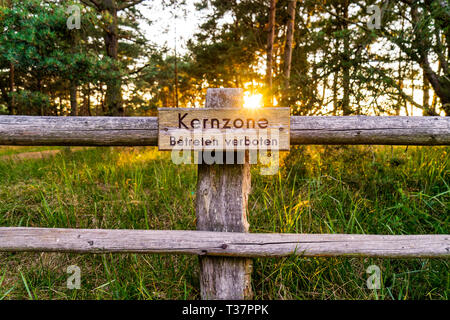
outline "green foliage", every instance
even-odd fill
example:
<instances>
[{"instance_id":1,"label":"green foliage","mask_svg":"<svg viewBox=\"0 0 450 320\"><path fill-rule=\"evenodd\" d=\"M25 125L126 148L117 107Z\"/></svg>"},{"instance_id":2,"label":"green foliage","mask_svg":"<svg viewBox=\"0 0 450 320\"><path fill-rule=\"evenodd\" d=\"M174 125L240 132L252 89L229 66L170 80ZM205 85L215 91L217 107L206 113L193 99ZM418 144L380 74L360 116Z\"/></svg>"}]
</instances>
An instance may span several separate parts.
<instances>
[{"instance_id":1,"label":"green foliage","mask_svg":"<svg viewBox=\"0 0 450 320\"><path fill-rule=\"evenodd\" d=\"M55 83L60 83L59 90L65 90L64 86L73 81L78 84L100 82L119 76L111 71L113 62L108 58L100 58L96 52L87 47L87 30L92 29L96 18L86 10L82 23L85 29L81 30L69 30L66 25L68 17L65 6L53 3L46 3L36 0L28 1L13 1L12 8L0 7L0 29L5 31L0 34L0 65L14 65L16 70L16 81L22 83L21 88L15 94L19 108L18 112L24 114L58 114L62 111L57 109L57 105L53 98L55 94Z\"/></svg>"},{"instance_id":2,"label":"green foliage","mask_svg":"<svg viewBox=\"0 0 450 320\"><path fill-rule=\"evenodd\" d=\"M211 1L212 13L207 17L195 39L190 40L188 44L195 67L191 72L195 77L207 82L209 86L240 87L248 87L249 82L260 83L259 87L262 89L261 83L263 83L264 75L260 73L258 69L257 60L263 57L265 49L262 45L265 41L264 25L267 20L266 1L241 1L237 3L225 1ZM198 4L198 8L207 8L207 1L203 1ZM233 20L229 21L229 15L233 15Z\"/></svg>"},{"instance_id":3,"label":"green foliage","mask_svg":"<svg viewBox=\"0 0 450 320\"><path fill-rule=\"evenodd\" d=\"M35 91L21 90L14 93L10 95L15 99L16 103L20 105L22 110L26 110L27 113L32 114L39 114L44 112L42 111L50 109L51 104L48 95Z\"/></svg>"},{"instance_id":4,"label":"green foliage","mask_svg":"<svg viewBox=\"0 0 450 320\"><path fill-rule=\"evenodd\" d=\"M40 1L31 0L33 1L25 1L15 2L13 8L3 8L0 27L4 30L0 39L0 50L4 59L22 69L28 70L35 74L41 75L63 73L67 74L71 71L70 67L80 61L78 56L77 62L73 61L73 57L67 51L69 47L69 42L64 42L69 36L69 32L66 26L67 17L63 7L57 6L43 6Z\"/></svg>"},{"instance_id":5,"label":"green foliage","mask_svg":"<svg viewBox=\"0 0 450 320\"><path fill-rule=\"evenodd\" d=\"M303 115L337 114L359 114L376 113L399 114L402 109L407 113L412 100L418 98L405 86L413 80L422 80L427 59L433 72L424 75L430 80L433 73L439 80L439 84L432 83L431 87L441 100L441 110L447 112L445 104L450 98L444 67L450 61L448 52L450 7L439 1L424 1L407 3L403 1L379 3L375 1L299 1L297 7L292 62L289 88L284 88L284 58L287 24L287 0L279 0L276 6L276 25L274 47L273 93L281 106L290 106L294 114ZM269 1L246 1L231 2L219 1L199 1L198 9L209 13L199 32L189 45L197 70L196 76L206 80L210 86L237 86L266 93L264 89L264 62L267 45ZM368 10L370 5L378 5L382 12L381 29L370 29L366 23L370 17ZM439 103L435 98L432 106L415 101L414 107L423 109L425 114L438 114Z\"/></svg>"}]
</instances>

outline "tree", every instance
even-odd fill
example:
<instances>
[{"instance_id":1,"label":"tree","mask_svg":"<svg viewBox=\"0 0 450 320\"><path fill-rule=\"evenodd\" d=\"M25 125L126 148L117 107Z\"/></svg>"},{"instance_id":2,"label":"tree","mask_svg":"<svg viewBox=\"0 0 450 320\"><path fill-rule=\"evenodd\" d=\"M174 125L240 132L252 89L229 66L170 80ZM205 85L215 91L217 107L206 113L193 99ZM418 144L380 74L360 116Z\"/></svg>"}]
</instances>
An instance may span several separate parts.
<instances>
[{"instance_id":1,"label":"tree","mask_svg":"<svg viewBox=\"0 0 450 320\"><path fill-rule=\"evenodd\" d=\"M401 0L399 3L395 4L396 14L400 17L407 19L411 22L407 29L400 32L396 31L393 24L382 24L379 34L398 46L399 49L412 61L418 64L423 71L424 75L436 94L441 100L442 108L446 115L450 115L450 72L448 68L450 53L450 6L447 1L431 0L418 1L414 0ZM438 61L440 71L443 70L441 75L434 69L431 60L431 56L436 56ZM435 113L429 109L425 109L426 115ZM423 108L428 106L419 106Z\"/></svg>"},{"instance_id":2,"label":"tree","mask_svg":"<svg viewBox=\"0 0 450 320\"><path fill-rule=\"evenodd\" d=\"M8 105L8 109L10 114L14 114L15 112L15 107L14 94L13 94L15 90L15 67L13 62L9 62L9 86ZM8 0L4 2L6 3L0 2L0 6L4 6L8 8L12 8L12 4L11 0Z\"/></svg>"},{"instance_id":3,"label":"tree","mask_svg":"<svg viewBox=\"0 0 450 320\"><path fill-rule=\"evenodd\" d=\"M270 0L269 19L268 25L267 48L267 63L266 74L268 93L269 98L268 99L268 104L269 106L273 105L273 49L275 33L276 25L276 8L277 0Z\"/></svg>"},{"instance_id":4,"label":"tree","mask_svg":"<svg viewBox=\"0 0 450 320\"><path fill-rule=\"evenodd\" d=\"M124 110L122 96L122 83L121 68L119 60L119 41L122 35L119 29L119 12L125 10L129 9L143 2L145 0L80 0L85 4L94 8L100 13L102 14L102 28L104 32L104 43L107 56L115 62L113 65L113 70L117 76L112 78L107 81L106 101L106 107L109 115L118 116L124 115Z\"/></svg>"},{"instance_id":5,"label":"tree","mask_svg":"<svg viewBox=\"0 0 450 320\"><path fill-rule=\"evenodd\" d=\"M14 63L18 82L17 91L10 94L11 99L15 99L18 111L23 114L58 114L58 109L54 101L56 91L66 91L66 82L82 83L99 77L101 73L105 77L110 64L108 59L99 59L96 54L87 50L73 50L70 31L66 26L67 16L65 8L51 2L45 4L36 0L24 1L12 1L12 8L0 8L0 27L3 31L0 35L0 64L9 63ZM87 13L85 24L88 25Z\"/></svg>"},{"instance_id":6,"label":"tree","mask_svg":"<svg viewBox=\"0 0 450 320\"><path fill-rule=\"evenodd\" d=\"M198 11L207 8L209 3L212 9L201 26L199 32L188 43L188 47L192 61L195 65L192 69L191 76L196 79L195 83L199 92L207 86L217 86L250 88L254 85L259 88L264 86L264 74L257 70L256 61L260 58L264 58L266 49L265 44L267 36L264 26L267 25L267 11L266 0L223 1L218 0L200 2L197 6Z\"/></svg>"},{"instance_id":7,"label":"tree","mask_svg":"<svg viewBox=\"0 0 450 320\"><path fill-rule=\"evenodd\" d=\"M296 8L297 0L290 0L288 7L288 19L287 28L286 41L284 59L284 78L285 76L284 85L285 89L289 89L289 82L291 70L292 54L293 49L294 29L296 12Z\"/></svg>"}]
</instances>

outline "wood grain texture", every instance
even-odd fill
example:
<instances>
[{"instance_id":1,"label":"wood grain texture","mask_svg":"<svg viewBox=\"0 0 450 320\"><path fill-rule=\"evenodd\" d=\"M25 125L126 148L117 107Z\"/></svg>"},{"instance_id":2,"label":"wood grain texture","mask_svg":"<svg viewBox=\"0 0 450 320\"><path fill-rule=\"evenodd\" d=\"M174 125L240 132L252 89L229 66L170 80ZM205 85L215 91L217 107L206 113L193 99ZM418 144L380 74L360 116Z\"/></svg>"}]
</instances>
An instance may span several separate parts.
<instances>
[{"instance_id":1,"label":"wood grain texture","mask_svg":"<svg viewBox=\"0 0 450 320\"><path fill-rule=\"evenodd\" d=\"M233 257L278 257L295 255L300 256L360 256L390 258L450 258L450 235L403 235L319 234L267 234L224 232L192 231L146 230L69 229L0 227L0 251L61 252L92 253L150 253L185 254Z\"/></svg>"},{"instance_id":2,"label":"wood grain texture","mask_svg":"<svg viewBox=\"0 0 450 320\"><path fill-rule=\"evenodd\" d=\"M227 150L231 151L244 150L272 149L286 151L290 149L289 133L290 121L290 108L261 108L257 109L235 108L221 109L207 108L160 108L158 113L159 127L158 145L160 150L167 151L175 148L186 150ZM206 140L217 142L206 145L202 143L195 145L193 140L201 141ZM268 144L260 143L268 140ZM181 144L173 144L177 140ZM230 141L240 142L235 144Z\"/></svg>"},{"instance_id":3,"label":"wood grain texture","mask_svg":"<svg viewBox=\"0 0 450 320\"><path fill-rule=\"evenodd\" d=\"M357 116L335 117L324 116L322 117L303 117L295 116L291 118L291 144L334 144L341 145L362 144L385 145L450 145L450 117L412 117L390 116L383 117L377 116Z\"/></svg>"},{"instance_id":4,"label":"wood grain texture","mask_svg":"<svg viewBox=\"0 0 450 320\"><path fill-rule=\"evenodd\" d=\"M34 145L67 146L146 146L157 145L158 121L156 117L45 117L23 116L0 116L0 145L23 145L30 146Z\"/></svg>"},{"instance_id":5,"label":"wood grain texture","mask_svg":"<svg viewBox=\"0 0 450 320\"><path fill-rule=\"evenodd\" d=\"M197 230L208 231L233 232L248 232L247 210L248 196L251 186L250 165L247 160L244 164L236 164L224 165L216 164L210 165L204 164L198 165L198 177L196 199ZM250 299L252 295L251 284L251 271L252 265L250 259L236 258L210 257L200 257L200 288L202 300L214 300L218 299L233 300ZM216 109L225 108L242 108L243 98L243 89L207 89L206 108ZM202 156L211 151L204 151ZM220 153L223 157L226 153Z\"/></svg>"},{"instance_id":6,"label":"wood grain texture","mask_svg":"<svg viewBox=\"0 0 450 320\"><path fill-rule=\"evenodd\" d=\"M0 145L23 145L32 146L36 145L77 146L158 146L158 119L154 117L47 117L13 116L0 116ZM325 117L306 117L292 116L291 120L290 135L290 145L309 144L335 144L339 145L354 144L404 145L450 145L450 117L399 117L395 116L385 117L371 116Z\"/></svg>"}]
</instances>

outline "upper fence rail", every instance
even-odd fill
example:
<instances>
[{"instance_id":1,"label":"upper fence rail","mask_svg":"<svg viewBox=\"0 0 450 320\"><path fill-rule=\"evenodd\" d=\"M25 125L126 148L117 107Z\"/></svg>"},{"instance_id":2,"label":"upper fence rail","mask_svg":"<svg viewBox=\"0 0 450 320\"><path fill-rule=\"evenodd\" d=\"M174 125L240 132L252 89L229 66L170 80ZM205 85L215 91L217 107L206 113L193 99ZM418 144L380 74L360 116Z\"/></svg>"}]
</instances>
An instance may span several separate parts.
<instances>
[{"instance_id":1,"label":"upper fence rail","mask_svg":"<svg viewBox=\"0 0 450 320\"><path fill-rule=\"evenodd\" d=\"M28 146L39 145L68 146L156 146L158 142L158 117L50 117L28 116L0 116L0 145L24 145ZM315 116L311 117L291 116L290 139L292 145L310 144L351 145L363 144L370 145L450 145L450 117L418 117L396 116Z\"/></svg>"}]
</instances>

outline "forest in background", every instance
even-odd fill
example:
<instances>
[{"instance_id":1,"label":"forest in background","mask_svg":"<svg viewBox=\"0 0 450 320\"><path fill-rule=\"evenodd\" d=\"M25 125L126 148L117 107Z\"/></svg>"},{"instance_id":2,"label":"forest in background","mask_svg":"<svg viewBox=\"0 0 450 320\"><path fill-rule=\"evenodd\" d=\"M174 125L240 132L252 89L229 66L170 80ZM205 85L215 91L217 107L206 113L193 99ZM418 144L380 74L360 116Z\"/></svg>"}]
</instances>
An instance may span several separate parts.
<instances>
[{"instance_id":1,"label":"forest in background","mask_svg":"<svg viewBox=\"0 0 450 320\"><path fill-rule=\"evenodd\" d=\"M261 96L263 105L290 106L294 115L450 115L450 75L448 67L450 52L450 6L447 0L357 1L349 0L234 0L230 1L216 0L195 1L197 10L207 13L197 32L187 43L187 51L177 55L175 48L157 46L152 40L140 27L142 23L150 24L157 19L173 19L172 10L186 6L186 1L166 0L88 0L72 1L50 0L0 0L0 114L109 116L154 115L158 107L189 107L202 105L207 87L243 87L249 95ZM165 7L167 16L144 16L139 8L143 5L151 6L158 1ZM81 29L68 29L68 21L72 14L67 8L74 5L80 7Z\"/></svg>"}]
</instances>

